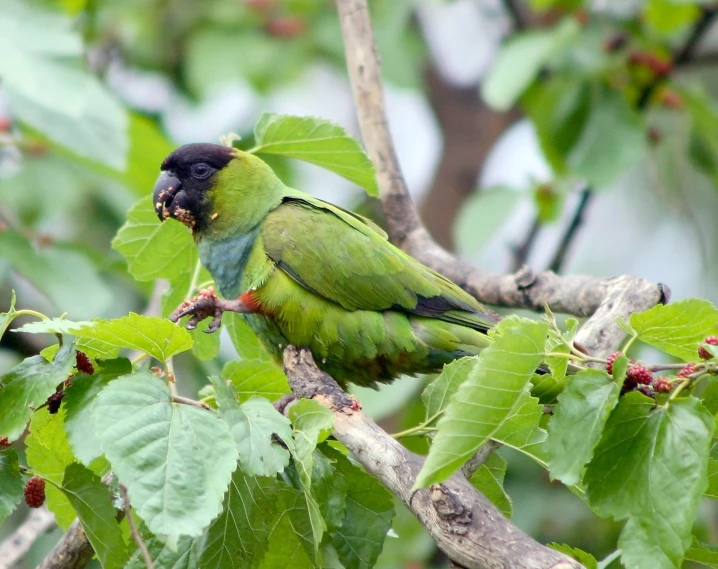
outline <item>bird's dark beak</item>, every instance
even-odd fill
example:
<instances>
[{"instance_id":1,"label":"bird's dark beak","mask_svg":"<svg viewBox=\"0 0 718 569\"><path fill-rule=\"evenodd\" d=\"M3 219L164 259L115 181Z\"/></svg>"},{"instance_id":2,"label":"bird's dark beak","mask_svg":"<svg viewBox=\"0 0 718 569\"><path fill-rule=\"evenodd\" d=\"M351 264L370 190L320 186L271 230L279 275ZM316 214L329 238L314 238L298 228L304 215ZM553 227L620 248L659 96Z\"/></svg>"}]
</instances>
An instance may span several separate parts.
<instances>
[{"instance_id":1,"label":"bird's dark beak","mask_svg":"<svg viewBox=\"0 0 718 569\"><path fill-rule=\"evenodd\" d=\"M172 216L170 208L174 199L181 187L181 181L166 171L162 171L154 187L153 200L154 208L160 220L163 221Z\"/></svg>"}]
</instances>

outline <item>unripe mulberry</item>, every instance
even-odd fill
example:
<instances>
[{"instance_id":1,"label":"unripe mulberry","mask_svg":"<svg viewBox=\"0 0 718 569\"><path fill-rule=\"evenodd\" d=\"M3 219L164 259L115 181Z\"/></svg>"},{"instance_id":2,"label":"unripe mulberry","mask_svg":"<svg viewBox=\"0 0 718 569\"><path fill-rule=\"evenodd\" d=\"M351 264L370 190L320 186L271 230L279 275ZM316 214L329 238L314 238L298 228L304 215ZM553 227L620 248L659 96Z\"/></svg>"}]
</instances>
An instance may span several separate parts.
<instances>
[{"instance_id":1,"label":"unripe mulberry","mask_svg":"<svg viewBox=\"0 0 718 569\"><path fill-rule=\"evenodd\" d=\"M672 382L668 378L664 377L657 377L652 384L653 388L656 392L663 393L667 393L671 391L673 386Z\"/></svg>"},{"instance_id":2,"label":"unripe mulberry","mask_svg":"<svg viewBox=\"0 0 718 569\"><path fill-rule=\"evenodd\" d=\"M646 368L638 364L633 364L628 367L627 373L627 379L638 384L646 385L650 385L653 381L653 374Z\"/></svg>"},{"instance_id":3,"label":"unripe mulberry","mask_svg":"<svg viewBox=\"0 0 718 569\"><path fill-rule=\"evenodd\" d=\"M702 345L698 349L698 354L700 358L705 359L712 359L713 355L706 349ZM714 346L718 346L718 336L710 336L705 338L704 343Z\"/></svg>"},{"instance_id":4,"label":"unripe mulberry","mask_svg":"<svg viewBox=\"0 0 718 569\"><path fill-rule=\"evenodd\" d=\"M687 363L676 375L681 378L687 378L694 373L698 371L698 369L695 363Z\"/></svg>"},{"instance_id":5,"label":"unripe mulberry","mask_svg":"<svg viewBox=\"0 0 718 569\"><path fill-rule=\"evenodd\" d=\"M91 361L87 355L83 352L78 350L76 353L76 367L79 372L84 373L88 375L93 375L95 370L93 365Z\"/></svg>"},{"instance_id":6,"label":"unripe mulberry","mask_svg":"<svg viewBox=\"0 0 718 569\"><path fill-rule=\"evenodd\" d=\"M27 505L32 508L38 508L42 506L45 500L45 480L38 476L34 476L27 481L24 490L24 495Z\"/></svg>"},{"instance_id":7,"label":"unripe mulberry","mask_svg":"<svg viewBox=\"0 0 718 569\"><path fill-rule=\"evenodd\" d=\"M610 375L613 375L613 365L616 359L619 357L623 355L623 353L619 351L620 352L615 352L609 355L607 359L606 367L607 371Z\"/></svg>"},{"instance_id":8,"label":"unripe mulberry","mask_svg":"<svg viewBox=\"0 0 718 569\"><path fill-rule=\"evenodd\" d=\"M4 437L0 438L0 450L2 450L9 447L10 445L10 443L8 437Z\"/></svg>"}]
</instances>

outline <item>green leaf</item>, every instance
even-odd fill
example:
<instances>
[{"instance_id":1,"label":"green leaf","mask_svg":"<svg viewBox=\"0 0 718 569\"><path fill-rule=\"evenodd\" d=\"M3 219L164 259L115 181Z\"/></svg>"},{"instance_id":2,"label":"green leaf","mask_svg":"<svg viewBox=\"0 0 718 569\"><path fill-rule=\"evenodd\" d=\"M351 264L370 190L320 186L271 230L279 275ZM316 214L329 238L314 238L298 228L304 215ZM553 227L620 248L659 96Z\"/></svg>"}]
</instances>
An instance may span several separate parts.
<instances>
[{"instance_id":1,"label":"green leaf","mask_svg":"<svg viewBox=\"0 0 718 569\"><path fill-rule=\"evenodd\" d=\"M249 567L263 556L268 544L269 532L269 524L279 517L276 502L276 492L277 484L274 478L265 478L261 482L257 478L248 476L238 468L234 473L225 500L222 513L208 528L199 561L200 566L204 569L216 569Z\"/></svg>"},{"instance_id":2,"label":"green leaf","mask_svg":"<svg viewBox=\"0 0 718 569\"><path fill-rule=\"evenodd\" d=\"M538 75L541 69L560 51L572 42L579 35L580 27L575 19L567 18L550 30L533 31L517 34L503 47L488 73L482 85L482 95L489 106L498 111L506 111L514 105L522 94Z\"/></svg>"},{"instance_id":3,"label":"green leaf","mask_svg":"<svg viewBox=\"0 0 718 569\"><path fill-rule=\"evenodd\" d=\"M56 521L62 529L67 530L75 518L75 512L65 494L60 490L64 477L66 467L74 462L74 457L65 433L63 423L65 410L63 404L57 414L49 414L46 407L34 413L30 425L30 434L25 441L27 446L26 455L28 464L36 475L41 476L50 482L46 487L47 507L55 516Z\"/></svg>"},{"instance_id":4,"label":"green leaf","mask_svg":"<svg viewBox=\"0 0 718 569\"><path fill-rule=\"evenodd\" d=\"M277 154L306 161L336 173L363 188L372 196L378 196L378 188L373 164L356 140L347 134L343 128L326 120L313 117L304 117L263 113L254 128L256 147L252 150L258 154Z\"/></svg>"},{"instance_id":5,"label":"green leaf","mask_svg":"<svg viewBox=\"0 0 718 569\"><path fill-rule=\"evenodd\" d=\"M330 459L335 461L335 468L346 481L346 503L343 523L334 533L332 542L340 560L345 569L369 569L374 566L381 551L394 514L394 503L390 494L376 479L353 464L337 450L327 454Z\"/></svg>"},{"instance_id":6,"label":"green leaf","mask_svg":"<svg viewBox=\"0 0 718 569\"><path fill-rule=\"evenodd\" d=\"M154 210L151 196L146 196L137 202L128 213L127 221L119 230L112 242L112 247L125 257L130 274L139 281L149 281L159 278L173 279L183 274L192 272L198 260L197 251L190 232L184 225L171 218L161 224Z\"/></svg>"},{"instance_id":7,"label":"green leaf","mask_svg":"<svg viewBox=\"0 0 718 569\"><path fill-rule=\"evenodd\" d=\"M67 18L43 11L39 6L26 7L23 3L7 0L0 5L0 52L4 53L0 65L0 77L3 83L4 95L12 114L49 138L77 154L121 170L125 168L128 143L127 133L128 117L124 109L111 92L93 75L79 68L77 64L81 62L82 51L80 38L72 29L72 22Z\"/></svg>"},{"instance_id":8,"label":"green leaf","mask_svg":"<svg viewBox=\"0 0 718 569\"><path fill-rule=\"evenodd\" d=\"M669 0L649 0L644 7L641 19L651 28L656 31L663 34L672 34L694 23L700 16L701 12L698 6L692 1L689 5L688 0L683 1Z\"/></svg>"},{"instance_id":9,"label":"green leaf","mask_svg":"<svg viewBox=\"0 0 718 569\"><path fill-rule=\"evenodd\" d=\"M324 533L328 528L320 512L319 505L312 492L312 473L314 466L314 452L318 443L323 441L331 434L333 427L333 415L331 411L314 400L308 399L303 399L294 403L289 410L289 417L293 425L294 435L294 453L295 464L307 503L311 523L315 549L318 552Z\"/></svg>"},{"instance_id":10,"label":"green leaf","mask_svg":"<svg viewBox=\"0 0 718 569\"><path fill-rule=\"evenodd\" d=\"M101 320L95 321L90 325L85 325L71 332L79 337L89 338L117 348L128 348L146 353L160 361L164 362L169 358L192 347L192 340L187 330L173 323L166 319L141 315L131 312L128 316L110 320Z\"/></svg>"},{"instance_id":11,"label":"green leaf","mask_svg":"<svg viewBox=\"0 0 718 569\"><path fill-rule=\"evenodd\" d=\"M451 398L472 371L476 361L474 358L462 358L444 366L442 371L424 390L421 396L426 409L426 419L430 418L446 408Z\"/></svg>"},{"instance_id":12,"label":"green leaf","mask_svg":"<svg viewBox=\"0 0 718 569\"><path fill-rule=\"evenodd\" d=\"M173 403L169 389L162 380L145 371L114 380L97 396L93 409L93 417L97 435L108 459L119 479L127 488L131 502L152 533L173 537L181 535L197 535L220 513L223 497L237 463L237 451L228 427L215 413L191 406Z\"/></svg>"},{"instance_id":13,"label":"green leaf","mask_svg":"<svg viewBox=\"0 0 718 569\"><path fill-rule=\"evenodd\" d=\"M598 569L598 563L594 556L577 548L565 544L551 543L547 546L570 557L578 561L587 569Z\"/></svg>"},{"instance_id":14,"label":"green leaf","mask_svg":"<svg viewBox=\"0 0 718 569\"><path fill-rule=\"evenodd\" d=\"M706 336L718 334L718 310L711 302L701 299L693 298L666 305L658 305L644 312L632 314L630 320L630 324L636 331L640 340L664 351L669 354L687 361L696 361L698 345Z\"/></svg>"},{"instance_id":15,"label":"green leaf","mask_svg":"<svg viewBox=\"0 0 718 569\"><path fill-rule=\"evenodd\" d=\"M7 312L0 313L0 339L3 336L10 324L13 320L17 311L15 309L16 299L16 295L14 290L12 290L11 297L11 301L10 306Z\"/></svg>"},{"instance_id":16,"label":"green leaf","mask_svg":"<svg viewBox=\"0 0 718 569\"><path fill-rule=\"evenodd\" d=\"M543 408L538 399L532 396L527 385L526 390L522 393L511 412L493 435L492 439L525 454L548 470L548 457L545 451L544 444L547 435L546 431L539 426L543 416Z\"/></svg>"},{"instance_id":17,"label":"green leaf","mask_svg":"<svg viewBox=\"0 0 718 569\"><path fill-rule=\"evenodd\" d=\"M334 462L319 450L315 450L313 459L314 463L312 473L312 491L318 502L321 514L327 525L329 532L332 532L341 526L345 515L346 505L346 484L344 478L334 469ZM324 444L320 447L326 451L328 445Z\"/></svg>"},{"instance_id":18,"label":"green leaf","mask_svg":"<svg viewBox=\"0 0 718 569\"><path fill-rule=\"evenodd\" d=\"M471 477L469 482L481 492L487 498L509 519L512 515L512 503L503 486L507 465L506 460L493 452L476 471Z\"/></svg>"},{"instance_id":19,"label":"green leaf","mask_svg":"<svg viewBox=\"0 0 718 569\"><path fill-rule=\"evenodd\" d=\"M101 443L95 434L91 408L97 394L112 380L132 372L132 367L128 359L102 360L94 376L78 375L73 378L70 387L65 390L66 395L62 402L65 412L64 426L69 442L76 457L86 466L102 453Z\"/></svg>"},{"instance_id":20,"label":"green leaf","mask_svg":"<svg viewBox=\"0 0 718 569\"><path fill-rule=\"evenodd\" d=\"M643 116L633 110L622 94L610 87L603 85L595 85L592 90L591 105L585 127L575 145L569 154L567 160L572 172L596 187L604 187L610 184L622 173L639 162L643 155L647 145Z\"/></svg>"},{"instance_id":21,"label":"green leaf","mask_svg":"<svg viewBox=\"0 0 718 569\"><path fill-rule=\"evenodd\" d=\"M127 545L124 541L116 517L117 513L111 502L108 487L103 484L99 477L86 468L79 464L73 463L66 468L62 485L62 490L69 500L79 519L93 549L104 569L122 569L129 557Z\"/></svg>"},{"instance_id":22,"label":"green leaf","mask_svg":"<svg viewBox=\"0 0 718 569\"><path fill-rule=\"evenodd\" d=\"M708 486L705 493L706 496L715 500L718 500L718 460L709 457L708 462Z\"/></svg>"},{"instance_id":23,"label":"green leaf","mask_svg":"<svg viewBox=\"0 0 718 569\"><path fill-rule=\"evenodd\" d=\"M240 405L233 387L220 378L210 377L211 382L215 389L220 415L228 425L237 447L241 466L246 474L254 476L272 476L283 471L289 460L289 451L272 439L275 434L292 450L293 445L292 432L289 420L277 411L268 400L260 397L253 397Z\"/></svg>"},{"instance_id":24,"label":"green leaf","mask_svg":"<svg viewBox=\"0 0 718 569\"><path fill-rule=\"evenodd\" d=\"M139 531L148 548L151 557L156 568L167 569L199 569L198 558L198 552L202 545L204 538L193 538L181 535L176 544L170 544L151 534L144 524L140 524ZM129 562L124 569L145 569L146 565L141 551L136 546Z\"/></svg>"},{"instance_id":25,"label":"green leaf","mask_svg":"<svg viewBox=\"0 0 718 569\"><path fill-rule=\"evenodd\" d=\"M708 567L718 569L718 546L706 544L701 542L694 537L691 547L685 552L685 560L695 562Z\"/></svg>"},{"instance_id":26,"label":"green leaf","mask_svg":"<svg viewBox=\"0 0 718 569\"><path fill-rule=\"evenodd\" d=\"M709 448L714 428L714 420L695 398L676 399L663 406L655 407L655 401L633 391L623 397L609 418L602 438L587 469L585 480L590 504L599 515L628 520L619 540L624 566L638 569L672 568L678 566L691 542L691 530L699 501L707 485L706 472Z\"/></svg>"},{"instance_id":27,"label":"green leaf","mask_svg":"<svg viewBox=\"0 0 718 569\"><path fill-rule=\"evenodd\" d=\"M560 395L548 428L549 436L546 445L550 460L550 471L552 479L557 479L570 486L578 484L582 480L586 466L591 460L595 446L599 443L608 417L618 401L620 386L603 370L586 369L581 371L572 377Z\"/></svg>"},{"instance_id":28,"label":"green leaf","mask_svg":"<svg viewBox=\"0 0 718 569\"><path fill-rule=\"evenodd\" d=\"M709 95L701 90L686 90L680 91L691 117L691 126L688 155L694 166L705 175L709 177L714 186L718 187L718 134L718 106Z\"/></svg>"},{"instance_id":29,"label":"green leaf","mask_svg":"<svg viewBox=\"0 0 718 569\"><path fill-rule=\"evenodd\" d=\"M2 521L9 515L10 515L22 499L23 495L24 484L20 470L18 456L16 450L12 448L6 448L0 451L0 521Z\"/></svg>"},{"instance_id":30,"label":"green leaf","mask_svg":"<svg viewBox=\"0 0 718 569\"><path fill-rule=\"evenodd\" d=\"M511 414L543 357L547 324L516 317L510 317L503 320L490 332L493 342L465 371L467 377L451 400L438 424L438 430L430 448L428 456L415 482L415 488L425 487L444 480L465 463L499 428Z\"/></svg>"},{"instance_id":31,"label":"green leaf","mask_svg":"<svg viewBox=\"0 0 718 569\"><path fill-rule=\"evenodd\" d=\"M233 313L225 313L223 316L223 323L238 354L244 360L272 361L271 357L247 323L244 315Z\"/></svg>"},{"instance_id":32,"label":"green leaf","mask_svg":"<svg viewBox=\"0 0 718 569\"><path fill-rule=\"evenodd\" d=\"M253 360L229 361L223 368L222 375L225 379L229 380L239 396L239 401L245 401L255 396L260 396L273 401L278 399L283 395L291 392L286 375L277 365L270 361Z\"/></svg>"},{"instance_id":33,"label":"green leaf","mask_svg":"<svg viewBox=\"0 0 718 569\"><path fill-rule=\"evenodd\" d=\"M467 254L476 254L487 243L490 238L502 225L523 197L524 193L514 188L500 186L492 188L481 189L472 193L464 203L459 211L458 216L453 228L455 238L459 250Z\"/></svg>"},{"instance_id":34,"label":"green leaf","mask_svg":"<svg viewBox=\"0 0 718 569\"><path fill-rule=\"evenodd\" d=\"M0 437L6 437L12 442L21 436L32 413L32 409L41 405L55 392L57 385L63 382L75 364L75 348L73 343L67 341L57 353L53 362L49 362L41 356L34 356L26 359L0 378Z\"/></svg>"}]
</instances>

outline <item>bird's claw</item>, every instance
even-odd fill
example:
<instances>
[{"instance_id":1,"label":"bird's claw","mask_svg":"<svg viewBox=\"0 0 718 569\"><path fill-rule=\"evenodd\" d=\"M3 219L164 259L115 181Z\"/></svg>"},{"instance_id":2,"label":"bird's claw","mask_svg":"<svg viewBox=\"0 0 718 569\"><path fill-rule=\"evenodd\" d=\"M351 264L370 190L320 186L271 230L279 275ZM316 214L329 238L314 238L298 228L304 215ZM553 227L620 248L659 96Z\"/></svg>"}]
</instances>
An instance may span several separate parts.
<instances>
[{"instance_id":1,"label":"bird's claw","mask_svg":"<svg viewBox=\"0 0 718 569\"><path fill-rule=\"evenodd\" d=\"M213 318L205 333L215 333L220 328L222 314L227 308L223 306L226 302L218 298L213 288L211 288L201 290L193 299L186 300L170 315L169 319L175 323L185 316L191 316L186 325L187 330L194 330L201 321L212 316Z\"/></svg>"}]
</instances>

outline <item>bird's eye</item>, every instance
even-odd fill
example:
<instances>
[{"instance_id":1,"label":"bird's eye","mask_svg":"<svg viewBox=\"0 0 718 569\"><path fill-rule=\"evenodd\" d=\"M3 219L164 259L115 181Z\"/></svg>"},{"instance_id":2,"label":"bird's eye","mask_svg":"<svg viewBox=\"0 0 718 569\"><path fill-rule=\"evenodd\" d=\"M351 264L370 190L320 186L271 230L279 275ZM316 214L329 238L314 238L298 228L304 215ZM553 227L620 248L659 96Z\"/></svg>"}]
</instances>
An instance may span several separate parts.
<instances>
[{"instance_id":1,"label":"bird's eye","mask_svg":"<svg viewBox=\"0 0 718 569\"><path fill-rule=\"evenodd\" d=\"M208 178L212 172L212 168L208 165L204 163L200 163L192 165L191 170L192 177L202 180Z\"/></svg>"}]
</instances>

